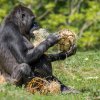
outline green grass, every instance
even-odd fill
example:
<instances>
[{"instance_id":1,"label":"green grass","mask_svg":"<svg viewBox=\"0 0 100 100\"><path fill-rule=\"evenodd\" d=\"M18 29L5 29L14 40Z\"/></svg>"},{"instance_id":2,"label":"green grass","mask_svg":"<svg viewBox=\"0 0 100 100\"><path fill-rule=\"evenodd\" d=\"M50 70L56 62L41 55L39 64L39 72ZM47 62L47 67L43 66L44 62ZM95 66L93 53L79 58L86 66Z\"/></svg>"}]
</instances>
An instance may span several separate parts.
<instances>
[{"instance_id":1,"label":"green grass","mask_svg":"<svg viewBox=\"0 0 100 100\"><path fill-rule=\"evenodd\" d=\"M27 92L25 90L23 87L21 88L16 87L12 85L7 84L1 85L0 86L0 100L57 100L55 99L60 100L100 100L100 51L89 51L85 52L77 52L77 54L69 58L64 61L54 62L53 65L54 73L62 82L68 86L70 86L82 92L78 94L66 94L50 95L42 95L36 94L34 95Z\"/></svg>"}]
</instances>

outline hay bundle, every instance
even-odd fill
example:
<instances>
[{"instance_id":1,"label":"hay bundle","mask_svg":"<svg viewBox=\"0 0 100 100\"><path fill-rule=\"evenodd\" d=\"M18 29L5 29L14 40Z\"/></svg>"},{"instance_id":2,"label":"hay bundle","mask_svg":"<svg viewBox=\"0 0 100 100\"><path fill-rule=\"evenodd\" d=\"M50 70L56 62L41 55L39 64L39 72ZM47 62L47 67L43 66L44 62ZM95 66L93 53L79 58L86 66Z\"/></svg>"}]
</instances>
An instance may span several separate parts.
<instances>
[{"instance_id":1,"label":"hay bundle","mask_svg":"<svg viewBox=\"0 0 100 100\"><path fill-rule=\"evenodd\" d=\"M34 41L34 45L35 47L41 43L41 42L45 40L45 39L49 34L49 32L45 29L41 28L37 30L32 31L34 32L33 33L35 37Z\"/></svg>"},{"instance_id":2,"label":"hay bundle","mask_svg":"<svg viewBox=\"0 0 100 100\"><path fill-rule=\"evenodd\" d=\"M58 43L59 44L57 44L60 51L65 51L69 50L70 47L74 44L75 44L76 38L76 34L71 31L67 29L65 29L58 32L58 34L60 34L62 38L61 39Z\"/></svg>"},{"instance_id":3,"label":"hay bundle","mask_svg":"<svg viewBox=\"0 0 100 100\"><path fill-rule=\"evenodd\" d=\"M59 83L55 81L51 81L49 82L45 79L37 77L33 78L30 82L27 83L26 88L28 92L29 90L29 92L34 94L35 93L44 94L51 93L55 94L60 93L60 84Z\"/></svg>"}]
</instances>

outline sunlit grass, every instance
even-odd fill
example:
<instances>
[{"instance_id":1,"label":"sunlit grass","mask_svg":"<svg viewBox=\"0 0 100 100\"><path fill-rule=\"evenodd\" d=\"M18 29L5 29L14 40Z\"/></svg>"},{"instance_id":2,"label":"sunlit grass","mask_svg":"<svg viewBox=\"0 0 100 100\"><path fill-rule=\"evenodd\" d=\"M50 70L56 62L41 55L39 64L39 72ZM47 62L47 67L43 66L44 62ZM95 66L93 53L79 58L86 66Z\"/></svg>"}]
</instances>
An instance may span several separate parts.
<instances>
[{"instance_id":1,"label":"sunlit grass","mask_svg":"<svg viewBox=\"0 0 100 100\"><path fill-rule=\"evenodd\" d=\"M69 58L64 61L55 62L53 63L53 67L54 75L58 77L62 82L68 86L70 86L80 91L80 93L78 94L67 94L49 95L41 95L37 94L33 95L27 92L26 92L24 88L19 88L8 84L0 85L0 100L34 100L32 99L37 100L70 100L90 100L94 99L99 100L100 98L100 51L88 51L86 52L77 52L77 54Z\"/></svg>"}]
</instances>

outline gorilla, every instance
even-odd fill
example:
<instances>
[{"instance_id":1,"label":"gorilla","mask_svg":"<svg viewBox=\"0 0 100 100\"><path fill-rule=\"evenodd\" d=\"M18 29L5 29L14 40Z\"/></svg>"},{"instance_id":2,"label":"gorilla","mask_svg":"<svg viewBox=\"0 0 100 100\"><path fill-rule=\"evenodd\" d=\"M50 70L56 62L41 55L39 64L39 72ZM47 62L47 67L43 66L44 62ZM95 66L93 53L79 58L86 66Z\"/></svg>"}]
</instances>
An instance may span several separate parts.
<instances>
[{"instance_id":1,"label":"gorilla","mask_svg":"<svg viewBox=\"0 0 100 100\"><path fill-rule=\"evenodd\" d=\"M74 45L72 45L69 51L63 52L56 54L44 54L48 49L54 45L61 39L60 35L56 34L53 34L49 36L42 42L36 47L34 47L30 41L31 38L34 38L34 34L31 32L33 31L39 28L39 27L35 20L35 16L32 11L28 8L22 5L17 5L8 15L4 20L5 21L1 24L0 35L0 72L4 77L7 82L14 84L18 86L24 84L25 84L25 82L33 77L37 77L36 76L40 77L45 78L48 80L57 80L61 85L61 91L68 91L69 89L68 87L63 84L53 75L52 70L52 66L51 62L59 60L64 60L65 58L75 54L76 50L76 46Z\"/></svg>"}]
</instances>

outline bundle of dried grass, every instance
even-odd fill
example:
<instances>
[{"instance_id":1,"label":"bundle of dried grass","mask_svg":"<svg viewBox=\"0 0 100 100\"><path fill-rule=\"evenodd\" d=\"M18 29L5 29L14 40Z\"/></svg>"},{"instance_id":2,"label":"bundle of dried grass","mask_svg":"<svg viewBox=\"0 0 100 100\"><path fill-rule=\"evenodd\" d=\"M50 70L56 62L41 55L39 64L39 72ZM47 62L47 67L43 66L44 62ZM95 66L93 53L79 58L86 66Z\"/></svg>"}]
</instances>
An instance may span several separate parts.
<instances>
[{"instance_id":1,"label":"bundle of dried grass","mask_svg":"<svg viewBox=\"0 0 100 100\"><path fill-rule=\"evenodd\" d=\"M33 31L34 37L35 35L34 43L33 43L35 47L41 43L41 42L45 40L45 39L49 34L49 33L46 29L40 28L40 29Z\"/></svg>"},{"instance_id":2,"label":"bundle of dried grass","mask_svg":"<svg viewBox=\"0 0 100 100\"><path fill-rule=\"evenodd\" d=\"M75 44L76 38L76 34L73 32L67 29L65 29L58 32L58 34L60 34L62 38L61 39L58 43L59 44L57 44L60 51L65 51L70 50L68 49L72 46L71 45Z\"/></svg>"},{"instance_id":3,"label":"bundle of dried grass","mask_svg":"<svg viewBox=\"0 0 100 100\"><path fill-rule=\"evenodd\" d=\"M60 84L59 83L55 81L51 81L49 82L45 79L37 77L33 78L30 82L27 83L26 87L27 91L30 91L28 92L35 94L33 93L45 94L52 93L50 94L55 94L60 93Z\"/></svg>"}]
</instances>

